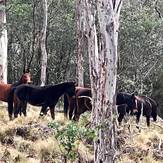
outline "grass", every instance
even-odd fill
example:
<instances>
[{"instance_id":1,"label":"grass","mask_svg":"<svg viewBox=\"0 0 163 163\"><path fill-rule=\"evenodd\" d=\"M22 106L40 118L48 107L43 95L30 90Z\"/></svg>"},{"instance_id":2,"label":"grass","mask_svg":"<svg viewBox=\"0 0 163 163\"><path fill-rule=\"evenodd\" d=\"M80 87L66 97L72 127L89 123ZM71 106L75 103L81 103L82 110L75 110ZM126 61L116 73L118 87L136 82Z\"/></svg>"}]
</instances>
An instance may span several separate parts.
<instances>
[{"instance_id":1,"label":"grass","mask_svg":"<svg viewBox=\"0 0 163 163\"><path fill-rule=\"evenodd\" d=\"M163 153L163 128L161 127L163 124L162 120L160 119L156 122L151 122L151 124L150 128L147 128L146 125L145 118L142 118L140 124L140 130L136 129L135 124L135 120L132 119L131 122L131 131L128 131L125 126L126 125L122 126L121 131L122 129L123 134L121 134L122 138L125 134L126 135L125 139L125 143L121 146L119 161L117 161L121 163L125 162L132 163L137 162L146 163L148 162L153 163L157 162L159 163L163 162L162 151Z\"/></svg>"},{"instance_id":2,"label":"grass","mask_svg":"<svg viewBox=\"0 0 163 163\"><path fill-rule=\"evenodd\" d=\"M0 126L1 124L0 133L0 162L13 162L32 163L43 162L57 162L59 163L58 159L61 153L58 144L53 135L53 132L49 131L48 132L47 124L52 121L51 117L48 112L48 115L40 118L39 115L40 109L36 107L28 106L27 115L27 117L22 116L17 118L12 121L9 121L8 114L6 110L7 107L6 104L0 104ZM62 113L56 113L56 117L55 121L59 122L63 125L67 123Z\"/></svg>"},{"instance_id":3,"label":"grass","mask_svg":"<svg viewBox=\"0 0 163 163\"><path fill-rule=\"evenodd\" d=\"M22 163L46 163L44 162L53 163L59 163L64 161L61 158L62 152L57 141L54 137L52 132L47 128L47 124L52 121L50 114L48 112L48 115L40 118L39 115L40 109L36 107L28 106L27 117L22 116L17 118L12 121L9 121L8 114L6 110L7 106L4 104L0 104L0 150L0 162L6 162L13 163L17 162ZM141 124L140 130L137 129L135 123L135 119L131 118L130 121L130 130L128 129L128 125L124 124L118 128L118 142L119 146L117 163L133 163L137 162L146 163L163 163L163 122L160 118L157 122L151 122L150 128L146 128L146 123L144 118L141 118L140 126ZM93 148L87 148L85 143L79 142L78 152L86 158L86 160L93 160L93 151L89 150ZM55 121L58 122L64 126L70 122L66 118L65 120L63 113L56 113L56 117ZM79 125L82 125L83 121L80 121Z\"/></svg>"}]
</instances>

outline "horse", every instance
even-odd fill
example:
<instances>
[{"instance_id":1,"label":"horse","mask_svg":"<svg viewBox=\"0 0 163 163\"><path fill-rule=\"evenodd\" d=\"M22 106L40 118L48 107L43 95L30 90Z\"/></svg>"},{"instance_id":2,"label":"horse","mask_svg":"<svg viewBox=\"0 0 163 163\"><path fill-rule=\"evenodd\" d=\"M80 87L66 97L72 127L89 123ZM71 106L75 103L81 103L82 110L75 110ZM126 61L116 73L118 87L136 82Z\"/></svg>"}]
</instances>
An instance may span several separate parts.
<instances>
[{"instance_id":1,"label":"horse","mask_svg":"<svg viewBox=\"0 0 163 163\"><path fill-rule=\"evenodd\" d=\"M135 96L136 100L136 107L138 111L136 114L136 123L138 124L140 120L141 112L146 118L147 125L149 128L150 124L150 117L152 116L154 121L158 120L157 119L157 110L158 106L156 102L153 99L146 96Z\"/></svg>"},{"instance_id":2,"label":"horse","mask_svg":"<svg viewBox=\"0 0 163 163\"><path fill-rule=\"evenodd\" d=\"M10 84L0 83L0 101L7 102L8 102L8 99L11 91L13 87L19 86L20 85L24 83L29 84L31 83L31 75L28 68L26 71L24 68L23 74L18 82L13 83L15 84ZM14 98L14 108L16 108L18 104L18 100L17 102L16 98Z\"/></svg>"},{"instance_id":3,"label":"horse","mask_svg":"<svg viewBox=\"0 0 163 163\"><path fill-rule=\"evenodd\" d=\"M136 112L137 112L136 104L135 99L135 95L133 94L131 94L123 92L118 92L116 96L116 102L118 115L118 119L119 125L120 125L123 119L126 114L131 115L132 115Z\"/></svg>"},{"instance_id":4,"label":"horse","mask_svg":"<svg viewBox=\"0 0 163 163\"><path fill-rule=\"evenodd\" d=\"M81 113L83 113L85 111L90 110L90 104L89 104L86 106L87 105L85 104L90 102L90 99L86 97L92 97L91 90L90 88L78 87L75 88L76 96L76 100L77 100L75 103L75 99L71 97L70 97L66 94L64 94L64 113L65 117L67 117L69 113L69 119L72 119L73 116L73 119L78 119ZM76 109L74 109L74 104L78 104L77 105ZM83 97L78 97L81 96Z\"/></svg>"},{"instance_id":5,"label":"horse","mask_svg":"<svg viewBox=\"0 0 163 163\"><path fill-rule=\"evenodd\" d=\"M90 88L76 87L76 93L77 101L78 105L76 113L74 110L74 99L70 99L70 98L66 96L68 95L64 95L64 113L67 118L68 110L69 107L69 117L71 120L73 113L74 115L74 119L79 119L80 114L84 113L85 111L90 110L92 109L91 100L90 98L92 97L91 93L91 89ZM137 110L134 110L136 107L135 100L135 96L134 94L130 94L123 92L118 92L116 95L116 105L120 107L117 108L119 108L118 115L119 113L118 121L121 122L125 114L123 109L127 109L129 110L126 112L130 112L130 114L133 114L133 110L135 112ZM81 97L79 96L83 97L83 101L81 103L81 100L77 97ZM86 106L86 102L84 102L84 100L88 102L87 103L89 103L89 107L87 106ZM123 108L122 106L119 106L123 104L124 104ZM84 97L82 96L86 96ZM125 108L124 107L125 105Z\"/></svg>"},{"instance_id":6,"label":"horse","mask_svg":"<svg viewBox=\"0 0 163 163\"><path fill-rule=\"evenodd\" d=\"M21 103L23 105L26 103L28 103L35 106L40 106L42 107L41 111L44 113L48 112L47 111L48 106L50 109L52 119L55 119L55 112L54 114L55 107L61 95L62 96L64 94L68 94L68 96L73 97L71 96L76 96L75 93L75 82L65 82L56 85L38 86L22 84L23 85L18 86L13 89L11 98L8 101L8 111L9 111L11 115L13 111L13 96L15 95ZM24 111L25 115L26 117L26 111ZM19 109L20 108L16 109L19 110ZM25 108L26 110L26 107Z\"/></svg>"},{"instance_id":7,"label":"horse","mask_svg":"<svg viewBox=\"0 0 163 163\"><path fill-rule=\"evenodd\" d=\"M73 120L79 120L80 115L85 112L88 111L92 111L92 98L88 96L77 96L76 100L75 98L73 98L71 99L70 108L71 111L69 115L71 116L72 114L73 109L75 105L76 102L77 104L77 109L76 113L74 110L74 115Z\"/></svg>"}]
</instances>

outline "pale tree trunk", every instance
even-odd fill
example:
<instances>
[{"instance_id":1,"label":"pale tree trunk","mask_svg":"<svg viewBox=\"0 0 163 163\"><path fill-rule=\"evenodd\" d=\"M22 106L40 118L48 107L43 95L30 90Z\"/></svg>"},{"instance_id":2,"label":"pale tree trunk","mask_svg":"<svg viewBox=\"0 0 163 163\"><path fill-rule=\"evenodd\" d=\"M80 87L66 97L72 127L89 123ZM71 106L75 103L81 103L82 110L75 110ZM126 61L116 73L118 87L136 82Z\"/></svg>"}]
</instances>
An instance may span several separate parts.
<instances>
[{"instance_id":1,"label":"pale tree trunk","mask_svg":"<svg viewBox=\"0 0 163 163\"><path fill-rule=\"evenodd\" d=\"M0 82L8 83L7 82L7 40L8 42L7 37L7 30L5 24L6 26L6 19L5 4L5 0L0 0Z\"/></svg>"},{"instance_id":2,"label":"pale tree trunk","mask_svg":"<svg viewBox=\"0 0 163 163\"><path fill-rule=\"evenodd\" d=\"M78 86L84 86L84 74L83 63L84 47L84 40L85 24L86 20L85 17L86 19L85 6L84 4L85 0L76 0L76 18L77 24L76 22L77 34L77 72Z\"/></svg>"},{"instance_id":3,"label":"pale tree trunk","mask_svg":"<svg viewBox=\"0 0 163 163\"><path fill-rule=\"evenodd\" d=\"M116 150L115 133L116 135L115 126L115 115L114 117L116 107L115 104L116 79L117 71L117 55L118 35L119 21L119 17L122 1L120 0L96 0L96 3L92 0L86 0L87 6L87 17L88 23L87 25L88 31L87 35L88 39L88 45L89 57L90 69L91 83L93 99L93 123L95 128L98 129L97 134L98 138L94 142L94 163L110 163L115 162Z\"/></svg>"},{"instance_id":4,"label":"pale tree trunk","mask_svg":"<svg viewBox=\"0 0 163 163\"><path fill-rule=\"evenodd\" d=\"M47 62L47 58L46 43L46 39L47 23L47 11L48 9L47 4L47 0L42 0L43 8L43 23L41 36L41 40L40 44L41 48L41 86L45 85L46 81L46 76Z\"/></svg>"}]
</instances>

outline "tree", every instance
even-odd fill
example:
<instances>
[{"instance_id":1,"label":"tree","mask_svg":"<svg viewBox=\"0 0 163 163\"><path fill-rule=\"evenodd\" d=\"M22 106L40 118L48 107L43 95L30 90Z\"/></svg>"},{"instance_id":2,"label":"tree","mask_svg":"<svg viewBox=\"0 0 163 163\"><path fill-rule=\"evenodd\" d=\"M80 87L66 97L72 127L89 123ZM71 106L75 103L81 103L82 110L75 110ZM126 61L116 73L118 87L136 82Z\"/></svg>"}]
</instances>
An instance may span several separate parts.
<instances>
[{"instance_id":1,"label":"tree","mask_svg":"<svg viewBox=\"0 0 163 163\"><path fill-rule=\"evenodd\" d=\"M116 86L117 64L117 54L118 38L119 18L122 1L120 0L106 0L108 1L100 0L95 1L97 2L91 1L86 1L87 11L87 18L88 22L87 26L88 30L87 34L88 40L88 49L90 66L91 84L93 99L93 121L94 125L97 130L97 140L94 141L94 163L109 163L115 161L115 154L116 150L115 141L115 120L113 115L115 112L115 94Z\"/></svg>"},{"instance_id":2,"label":"tree","mask_svg":"<svg viewBox=\"0 0 163 163\"><path fill-rule=\"evenodd\" d=\"M137 92L140 94L148 95L148 96L152 94L153 83L155 83L162 68L162 49L163 43L162 39L163 35L163 19L160 19L159 14L155 10L156 7L159 12L163 11L161 4L162 4L160 0L158 0L158 4L155 3L157 2L152 0L144 1L126 0L123 5L121 13L120 25L119 49L120 53L118 71L118 90L129 92Z\"/></svg>"},{"instance_id":3,"label":"tree","mask_svg":"<svg viewBox=\"0 0 163 163\"><path fill-rule=\"evenodd\" d=\"M47 11L48 9L47 4L47 0L42 0L43 8L43 23L41 35L40 48L41 46L41 84L42 86L45 85L46 81L46 76L47 62L47 58L46 43L46 39L47 23Z\"/></svg>"},{"instance_id":4,"label":"tree","mask_svg":"<svg viewBox=\"0 0 163 163\"><path fill-rule=\"evenodd\" d=\"M77 31L77 72L78 86L84 86L84 74L83 63L84 47L84 42L85 22L86 22L85 17L85 13L86 15L85 11L84 6L85 8L84 4L84 0L76 0L76 17L77 21L76 25Z\"/></svg>"},{"instance_id":5,"label":"tree","mask_svg":"<svg viewBox=\"0 0 163 163\"><path fill-rule=\"evenodd\" d=\"M6 19L5 4L5 0L0 0L0 81L6 83L7 83L7 30L5 24L6 26Z\"/></svg>"}]
</instances>

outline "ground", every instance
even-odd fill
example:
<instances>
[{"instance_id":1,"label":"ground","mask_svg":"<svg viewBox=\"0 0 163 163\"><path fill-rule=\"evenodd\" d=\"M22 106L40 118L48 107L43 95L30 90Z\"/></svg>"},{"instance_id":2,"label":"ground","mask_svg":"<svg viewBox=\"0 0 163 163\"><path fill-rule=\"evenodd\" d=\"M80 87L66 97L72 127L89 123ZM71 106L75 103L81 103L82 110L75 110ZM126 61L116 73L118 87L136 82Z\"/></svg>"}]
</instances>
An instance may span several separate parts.
<instances>
[{"instance_id":1,"label":"ground","mask_svg":"<svg viewBox=\"0 0 163 163\"><path fill-rule=\"evenodd\" d=\"M39 118L39 114L40 110L39 108L35 107L28 106L27 117L22 116L12 121L9 121L8 115L7 110L6 112L7 106L5 105L1 105L0 108L0 127L1 125L0 134L0 162L10 162L8 163L17 162L27 163L48 162L60 162L59 160L60 150L57 142L53 134L53 130L52 129L47 127L48 123L53 121L52 120L49 114L47 116L43 118ZM56 114L56 120L54 121L61 121L66 124L66 120L61 112ZM53 157L56 156L55 158Z\"/></svg>"},{"instance_id":2,"label":"ground","mask_svg":"<svg viewBox=\"0 0 163 163\"><path fill-rule=\"evenodd\" d=\"M52 120L49 114L43 118L39 118L40 109L36 107L28 106L27 117L22 116L17 118L12 121L9 121L8 114L6 110L7 108L6 104L1 104L0 107L0 150L0 163L3 162L13 163L17 162L24 163L59 163L64 161L61 158L61 150L58 142L55 138L53 129L48 127L48 123L53 121ZM151 122L150 128L146 127L145 119L141 117L140 129L136 128L134 117L129 119L128 123L123 123L122 126L118 126L117 131L118 129L117 142L118 147L117 154L117 163L133 163L137 162L146 163L157 163L155 162L162 163L163 161L163 121L159 118L158 122ZM92 153L87 151L87 147L83 144L81 142L79 147L78 145L78 151L84 158L84 160L90 160L86 163L92 162L93 158ZM64 118L63 113L57 112L55 122L59 122L61 124L65 125L70 122ZM76 163L78 161L71 161ZM80 161L83 163L85 161Z\"/></svg>"}]
</instances>

